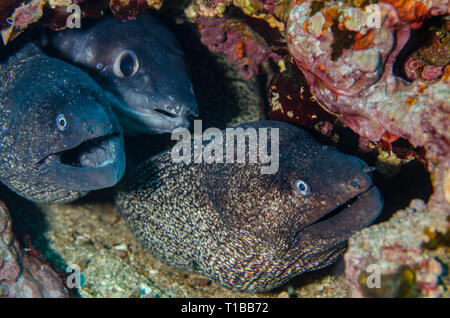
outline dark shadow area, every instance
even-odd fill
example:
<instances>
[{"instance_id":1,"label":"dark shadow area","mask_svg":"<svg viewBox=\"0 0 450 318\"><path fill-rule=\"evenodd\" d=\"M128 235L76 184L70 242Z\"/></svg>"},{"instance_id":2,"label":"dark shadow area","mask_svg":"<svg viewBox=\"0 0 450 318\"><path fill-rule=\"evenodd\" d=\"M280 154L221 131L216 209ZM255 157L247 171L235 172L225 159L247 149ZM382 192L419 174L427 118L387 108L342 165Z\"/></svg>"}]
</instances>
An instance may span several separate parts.
<instances>
[{"instance_id":1,"label":"dark shadow area","mask_svg":"<svg viewBox=\"0 0 450 318\"><path fill-rule=\"evenodd\" d=\"M191 78L199 107L199 117L203 122L203 129L210 127L216 127L220 129L226 128L226 123L241 112L236 94L236 89L232 87L230 77L227 77L227 70L217 62L217 58L210 52L208 48L201 43L197 25L190 23L177 24L173 21L170 23L166 23L179 41L185 56L185 60L190 70ZM166 18L165 22L170 21Z\"/></svg>"},{"instance_id":2,"label":"dark shadow area","mask_svg":"<svg viewBox=\"0 0 450 318\"><path fill-rule=\"evenodd\" d=\"M159 153L168 149L173 146L177 142L171 140L171 134L162 134L154 135L142 134L137 136L131 137L125 137L125 151L127 155L127 170L128 170L144 161L149 158Z\"/></svg>"},{"instance_id":3,"label":"dark shadow area","mask_svg":"<svg viewBox=\"0 0 450 318\"><path fill-rule=\"evenodd\" d=\"M413 160L402 166L399 172L390 177L383 176L381 173L375 171L373 175L374 184L376 185L382 194L384 201L385 201L383 210L381 214L374 223L378 223L386 221L398 210L407 207L412 199L416 198L421 199L427 202L433 191L429 173L421 162L417 160Z\"/></svg>"}]
</instances>

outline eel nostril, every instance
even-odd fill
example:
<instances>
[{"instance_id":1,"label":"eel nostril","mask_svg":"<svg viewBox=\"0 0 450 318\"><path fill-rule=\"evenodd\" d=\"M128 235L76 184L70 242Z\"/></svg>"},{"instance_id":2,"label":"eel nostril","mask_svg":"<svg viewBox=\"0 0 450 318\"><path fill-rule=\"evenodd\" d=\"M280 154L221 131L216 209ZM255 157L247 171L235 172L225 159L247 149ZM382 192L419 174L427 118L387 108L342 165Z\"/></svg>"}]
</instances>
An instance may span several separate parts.
<instances>
[{"instance_id":1,"label":"eel nostril","mask_svg":"<svg viewBox=\"0 0 450 318\"><path fill-rule=\"evenodd\" d=\"M360 189L361 187L359 183L355 180L352 180L350 183L352 187L354 187L356 189Z\"/></svg>"}]
</instances>

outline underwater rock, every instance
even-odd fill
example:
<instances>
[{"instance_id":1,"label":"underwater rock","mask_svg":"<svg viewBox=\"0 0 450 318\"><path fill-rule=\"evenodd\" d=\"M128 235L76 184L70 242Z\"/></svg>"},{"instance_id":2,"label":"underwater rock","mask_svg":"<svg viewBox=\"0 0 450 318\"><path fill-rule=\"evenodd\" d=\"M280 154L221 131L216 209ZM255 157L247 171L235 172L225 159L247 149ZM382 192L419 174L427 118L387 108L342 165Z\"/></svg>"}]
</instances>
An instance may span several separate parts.
<instances>
[{"instance_id":1,"label":"underwater rock","mask_svg":"<svg viewBox=\"0 0 450 318\"><path fill-rule=\"evenodd\" d=\"M264 20L273 28L277 28L282 33L285 29L285 25L284 23L287 19L291 6L291 1L265 0L261 1L257 0L248 1L244 0L194 0L185 10L185 15L192 20L194 20L199 17L223 17L226 8L232 5L233 6L241 9L243 13L253 18Z\"/></svg>"},{"instance_id":2,"label":"underwater rock","mask_svg":"<svg viewBox=\"0 0 450 318\"><path fill-rule=\"evenodd\" d=\"M261 121L235 126L244 129L254 130L259 139L271 129L268 139L272 152L276 151L274 128L279 130L279 169L271 174L263 174L261 170L265 166L261 161L253 163L218 163L205 152L209 145L203 144L204 160L212 160L211 163L174 162L170 150L155 156L135 168L119 187L116 194L116 202L122 215L142 245L158 259L179 269L203 274L219 284L234 290L250 292L271 290L303 272L322 268L332 263L345 250L346 240L354 232L369 225L379 215L383 202L369 175L365 171L368 167L362 160L338 152L332 148L320 145L302 129L286 123L274 121ZM190 161L192 152L197 152L195 145L188 144ZM224 143L228 136L220 135L215 138Z\"/></svg>"},{"instance_id":3,"label":"underwater rock","mask_svg":"<svg viewBox=\"0 0 450 318\"><path fill-rule=\"evenodd\" d=\"M109 6L114 16L122 21L133 20L137 18L137 16L143 13L149 9L149 8L160 9L163 3L163 0L134 0L128 1L114 0L110 0Z\"/></svg>"},{"instance_id":4,"label":"underwater rock","mask_svg":"<svg viewBox=\"0 0 450 318\"><path fill-rule=\"evenodd\" d=\"M36 22L42 18L44 10L44 8L50 8L60 15L64 16L64 22L61 22L61 26L67 27L66 18L70 14L66 12L66 7L72 4L80 4L84 0L32 0L27 3L23 1L7 0L0 3L0 32L4 45L13 40L20 34L30 25ZM65 11L59 11L62 7Z\"/></svg>"},{"instance_id":5,"label":"underwater rock","mask_svg":"<svg viewBox=\"0 0 450 318\"><path fill-rule=\"evenodd\" d=\"M48 0L33 0L27 3L23 3L18 6L9 17L4 20L6 21L0 21L2 23L6 22L8 26L7 26L0 31L2 38L3 42L5 45L19 35L25 29L31 24L37 22L42 16L43 12L43 8L47 1ZM9 6L5 5L0 8L1 13L5 12L9 9L14 9L14 6L17 5L16 1L10 1Z\"/></svg>"},{"instance_id":6,"label":"underwater rock","mask_svg":"<svg viewBox=\"0 0 450 318\"><path fill-rule=\"evenodd\" d=\"M44 9L51 9L48 15L44 19L45 25L54 30L61 30L67 28L67 18L75 12L67 9L72 3L77 5L81 8L80 18L89 17L94 17L99 18L103 15L101 10L110 9L116 18L122 21L133 20L139 15L151 8L158 9L162 6L163 0L141 0L119 1L121 0L99 1L71 0L32 0L27 3L15 0L8 0L0 2L0 32L5 45L16 37L21 33L30 25L40 20L43 16Z\"/></svg>"},{"instance_id":7,"label":"underwater rock","mask_svg":"<svg viewBox=\"0 0 450 318\"><path fill-rule=\"evenodd\" d=\"M197 21L202 43L208 47L213 52L217 52L225 54L229 60L239 68L245 80L250 79L258 73L258 66L270 58L277 62L281 58L272 51L262 37L259 36L254 32L244 23L237 21L221 18L213 18L199 17Z\"/></svg>"},{"instance_id":8,"label":"underwater rock","mask_svg":"<svg viewBox=\"0 0 450 318\"><path fill-rule=\"evenodd\" d=\"M392 126L405 124L385 120L387 114L392 114L393 110L384 105L387 101L396 99L394 94L404 89L410 89L405 81L393 75L393 66L396 57L409 38L411 28L418 28L427 16L448 13L448 8L438 3L427 3L427 12L416 12L418 16L405 16L400 14L389 4L381 2L374 7L369 6L364 9L348 6L340 7L333 3L313 12L313 2L307 1L294 7L291 11L288 30L289 48L298 65L307 72L306 77L313 93L319 102L338 115L343 122L361 136L377 142L386 131L396 136ZM367 8L377 8L379 13L378 20L371 16L375 12ZM408 139L408 135L398 135Z\"/></svg>"},{"instance_id":9,"label":"underwater rock","mask_svg":"<svg viewBox=\"0 0 450 318\"><path fill-rule=\"evenodd\" d=\"M290 14L290 20L288 29L289 43L289 49L299 66L306 71L306 76L312 92L320 103L339 116L341 120L358 134L371 140L379 140L384 132L383 127L372 117L365 104L368 98L364 98L368 91L372 92L374 85L384 73L385 64L392 66L393 60L388 61L388 57L398 51L408 39L409 31L400 30L396 33L397 39L389 28L391 23L399 20L390 6L382 3L384 21L390 25L377 28L369 24L366 11L358 8L340 8L335 5L322 8L313 14L312 2L307 1L293 8ZM352 17L352 10L358 10L356 17L364 17L354 22L349 18L345 20L346 16Z\"/></svg>"},{"instance_id":10,"label":"underwater rock","mask_svg":"<svg viewBox=\"0 0 450 318\"><path fill-rule=\"evenodd\" d=\"M44 263L39 259L34 257L23 250L13 233L9 211L2 201L0 204L0 297L16 297L20 298L27 297L41 297L60 298L69 296L67 289L59 276L54 272L50 266Z\"/></svg>"},{"instance_id":11,"label":"underwater rock","mask_svg":"<svg viewBox=\"0 0 450 318\"><path fill-rule=\"evenodd\" d=\"M0 89L0 125L2 129L0 133L0 181L16 193L34 202L49 203L61 203L76 200L90 191L114 186L123 176L125 168L125 157L122 132L118 121L111 109L111 103L100 87L86 74L76 67L57 59L46 56L33 43L29 43L0 65L0 78L2 85Z\"/></svg>"},{"instance_id":12,"label":"underwater rock","mask_svg":"<svg viewBox=\"0 0 450 318\"><path fill-rule=\"evenodd\" d=\"M82 67L89 71L102 88L113 95L118 102L111 104L126 134L131 135L142 133L163 133L170 132L179 127L189 127L189 117L198 116L198 107L181 49L177 41L166 26L157 18L149 14L143 14L137 20L123 23L112 17L105 18L89 27L56 32L51 40L53 46L61 55L72 63Z\"/></svg>"},{"instance_id":13,"label":"underwater rock","mask_svg":"<svg viewBox=\"0 0 450 318\"><path fill-rule=\"evenodd\" d=\"M449 214L448 203L438 205L434 204L426 206L422 200L413 200L408 208L397 212L389 221L375 225L363 230L349 240L349 247L345 255L347 283L350 287L352 297L439 297L444 291L441 278L450 264L448 235L450 228L447 218Z\"/></svg>"}]
</instances>

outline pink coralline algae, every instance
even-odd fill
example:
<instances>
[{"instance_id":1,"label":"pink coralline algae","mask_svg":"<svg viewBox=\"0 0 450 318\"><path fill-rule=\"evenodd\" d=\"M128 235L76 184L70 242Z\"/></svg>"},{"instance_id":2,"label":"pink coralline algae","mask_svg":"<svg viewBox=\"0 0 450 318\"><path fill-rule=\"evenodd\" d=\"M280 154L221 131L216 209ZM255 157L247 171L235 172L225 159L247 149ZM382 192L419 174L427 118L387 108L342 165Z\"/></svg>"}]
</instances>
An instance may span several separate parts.
<instances>
[{"instance_id":1,"label":"pink coralline algae","mask_svg":"<svg viewBox=\"0 0 450 318\"><path fill-rule=\"evenodd\" d=\"M244 79L249 79L258 73L258 68L260 64L271 58L277 61L280 57L271 51L263 39L255 33L251 31L248 26L241 22L216 17L216 18L199 17L197 21L202 43L208 47L213 52L217 52L225 54L232 63L236 65L242 74Z\"/></svg>"},{"instance_id":2,"label":"pink coralline algae","mask_svg":"<svg viewBox=\"0 0 450 318\"><path fill-rule=\"evenodd\" d=\"M39 20L42 16L43 12L43 8L47 1L41 0L33 0L26 4L22 4L16 8L12 14L5 20L8 26L4 28L0 31L3 41L5 45L11 40L18 36L19 34L31 24Z\"/></svg>"},{"instance_id":3,"label":"pink coralline algae","mask_svg":"<svg viewBox=\"0 0 450 318\"><path fill-rule=\"evenodd\" d=\"M436 239L438 231L449 231L445 226L446 211L444 205L433 204L428 206L421 200L413 200L409 207L396 213L392 219L387 222L379 224L363 230L349 240L349 247L345 257L345 271L348 284L353 297L440 297L445 290L440 278L445 274L445 267L441 262L448 263L448 246L436 247L443 242L429 243Z\"/></svg>"},{"instance_id":4,"label":"pink coralline algae","mask_svg":"<svg viewBox=\"0 0 450 318\"><path fill-rule=\"evenodd\" d=\"M0 2L0 33L5 45L16 37L21 33L30 25L40 20L43 16L44 9L51 9L42 20L46 26L54 30L61 30L67 28L67 18L75 12L72 10L67 10L68 6L74 4L79 6L81 10L80 14L80 18L89 17L101 18L102 14L102 10L110 9L114 16L122 21L133 20L139 15L151 8L158 9L162 6L163 0L129 0L125 1L117 0L88 1L84 0L41 0L21 1L8 0Z\"/></svg>"},{"instance_id":5,"label":"pink coralline algae","mask_svg":"<svg viewBox=\"0 0 450 318\"><path fill-rule=\"evenodd\" d=\"M49 265L44 264L38 259L32 255L25 252L16 239L12 231L10 215L5 205L0 201L0 297L44 297L55 298L68 297L69 295L67 290L60 278L51 268Z\"/></svg>"}]
</instances>

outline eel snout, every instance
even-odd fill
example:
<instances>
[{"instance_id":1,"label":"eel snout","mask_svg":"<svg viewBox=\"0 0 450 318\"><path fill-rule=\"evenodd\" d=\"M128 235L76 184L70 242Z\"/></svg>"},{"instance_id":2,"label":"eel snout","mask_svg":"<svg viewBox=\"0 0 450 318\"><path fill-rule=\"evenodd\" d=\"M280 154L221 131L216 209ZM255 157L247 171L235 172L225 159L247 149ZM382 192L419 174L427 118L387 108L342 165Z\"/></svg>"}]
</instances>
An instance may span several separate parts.
<instances>
[{"instance_id":1,"label":"eel snout","mask_svg":"<svg viewBox=\"0 0 450 318\"><path fill-rule=\"evenodd\" d=\"M365 191L350 199L304 228L297 234L296 242L305 242L305 240L313 240L325 246L335 245L347 240L352 234L368 226L377 218L381 211L383 206L383 200L379 191L375 186L371 186Z\"/></svg>"}]
</instances>

